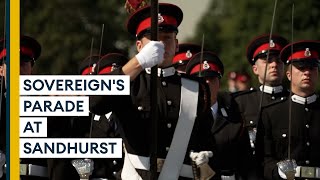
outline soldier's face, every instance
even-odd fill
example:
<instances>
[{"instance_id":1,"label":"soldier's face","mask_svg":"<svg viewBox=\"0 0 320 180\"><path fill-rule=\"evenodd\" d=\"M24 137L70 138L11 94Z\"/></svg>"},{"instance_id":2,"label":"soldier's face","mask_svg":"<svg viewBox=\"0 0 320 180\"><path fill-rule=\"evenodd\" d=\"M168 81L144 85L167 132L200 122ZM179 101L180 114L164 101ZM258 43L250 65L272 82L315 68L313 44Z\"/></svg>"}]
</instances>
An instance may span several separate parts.
<instances>
[{"instance_id":1,"label":"soldier's face","mask_svg":"<svg viewBox=\"0 0 320 180\"><path fill-rule=\"evenodd\" d=\"M243 91L249 89L250 87L248 82L238 81L236 81L236 86L238 91Z\"/></svg>"},{"instance_id":2,"label":"soldier's face","mask_svg":"<svg viewBox=\"0 0 320 180\"><path fill-rule=\"evenodd\" d=\"M165 46L165 49L164 60L160 65L159 63L159 67L166 67L172 65L172 60L178 50L178 41L176 38L176 33L174 32L162 32L160 31L158 35L158 40L163 42ZM137 46L138 51L139 51L148 43L149 43L151 38L150 35L146 35L140 40L138 40L136 44Z\"/></svg>"},{"instance_id":3,"label":"soldier's face","mask_svg":"<svg viewBox=\"0 0 320 180\"><path fill-rule=\"evenodd\" d=\"M312 94L315 92L316 86L318 79L318 67L306 68L298 68L292 65L290 65L288 69L286 73L287 77L291 83L292 88L292 92L301 96L307 96ZM290 66L292 67L292 74L290 71Z\"/></svg>"},{"instance_id":4,"label":"soldier's face","mask_svg":"<svg viewBox=\"0 0 320 180\"><path fill-rule=\"evenodd\" d=\"M220 81L218 77L208 77L207 79L206 77L206 82L209 86L211 95L211 105L212 105L216 102L218 93L220 86Z\"/></svg>"},{"instance_id":5,"label":"soldier's face","mask_svg":"<svg viewBox=\"0 0 320 180\"><path fill-rule=\"evenodd\" d=\"M6 77L6 64L5 63L1 66L0 67L0 76Z\"/></svg>"},{"instance_id":6,"label":"soldier's face","mask_svg":"<svg viewBox=\"0 0 320 180\"><path fill-rule=\"evenodd\" d=\"M284 66L283 62L279 60L280 59L274 57L268 61L267 60L259 59L256 62L252 67L254 74L256 74L258 77L260 83L262 84L264 80L265 68L267 65L267 70L265 80L265 84L271 86L279 85L283 82L282 81L284 74Z\"/></svg>"},{"instance_id":7,"label":"soldier's face","mask_svg":"<svg viewBox=\"0 0 320 180\"><path fill-rule=\"evenodd\" d=\"M32 71L32 68L31 61L20 61L20 75L31 75Z\"/></svg>"}]
</instances>

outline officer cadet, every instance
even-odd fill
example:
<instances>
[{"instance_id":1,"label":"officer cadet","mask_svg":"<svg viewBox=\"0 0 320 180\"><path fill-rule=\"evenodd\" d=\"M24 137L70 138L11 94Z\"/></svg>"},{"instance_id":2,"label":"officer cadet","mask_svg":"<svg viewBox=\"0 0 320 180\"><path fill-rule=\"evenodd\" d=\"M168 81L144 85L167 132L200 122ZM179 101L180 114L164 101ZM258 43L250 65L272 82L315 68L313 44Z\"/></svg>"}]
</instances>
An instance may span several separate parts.
<instances>
[{"instance_id":1,"label":"officer cadet","mask_svg":"<svg viewBox=\"0 0 320 180\"><path fill-rule=\"evenodd\" d=\"M181 73L185 73L185 70L186 66L190 59L191 57L192 59L193 55L201 51L201 46L200 46L196 44L186 43L182 43L184 44L179 44L178 47L179 50L176 53L173 59L172 63L175 68L176 68L177 72Z\"/></svg>"},{"instance_id":2,"label":"officer cadet","mask_svg":"<svg viewBox=\"0 0 320 180\"><path fill-rule=\"evenodd\" d=\"M31 37L22 35L20 39L20 75L32 75L32 68L35 62L39 57L41 53L41 46L38 41ZM20 159L20 179L25 180L31 179L40 180L47 179L47 171L46 164L45 160L41 159ZM5 83L3 83L2 89L3 91L1 111L1 151L5 152L5 133L6 135L5 114L6 110L5 109L6 103L5 95L5 86L4 88ZM4 40L0 40L0 56L1 60L6 60L6 49L4 46ZM6 77L5 76L6 65L3 61L2 66L2 76ZM1 171L3 167L3 164L1 164ZM5 175L1 178L5 180ZM2 157L5 154L1 154Z\"/></svg>"},{"instance_id":3,"label":"officer cadet","mask_svg":"<svg viewBox=\"0 0 320 180\"><path fill-rule=\"evenodd\" d=\"M68 116L63 117L59 116L59 117L47 117L48 129L48 137L53 138L82 138L88 136L89 132L90 124L91 117L66 117ZM49 179L52 180L78 180L79 176L76 170L71 163L71 159L59 159L53 158L55 159L47 159ZM97 74L95 70L96 64L100 60L101 56L97 55L90 55L80 62L79 67L79 75L90 75Z\"/></svg>"},{"instance_id":4,"label":"officer cadet","mask_svg":"<svg viewBox=\"0 0 320 180\"><path fill-rule=\"evenodd\" d=\"M277 168L277 163L288 158L288 145L289 137L291 138L290 151L290 160L294 160L298 166L296 169L295 179L320 179L320 128L320 101L319 96L315 93L316 85L319 81L318 80L320 45L320 41L300 41L288 45L281 50L280 58L288 67L286 73L287 78L291 83L292 96L263 108L259 124L257 138L257 155L262 155L264 160L264 178L273 180L280 179L287 179L281 168ZM292 123L289 128L289 121Z\"/></svg>"},{"instance_id":5,"label":"officer cadet","mask_svg":"<svg viewBox=\"0 0 320 180\"><path fill-rule=\"evenodd\" d=\"M39 57L41 53L41 47L39 43L34 38L27 36L21 36L20 41L20 75L31 75L32 73L32 68L35 62ZM23 180L42 180L47 179L47 172L46 161L43 159L20 159L20 179Z\"/></svg>"},{"instance_id":6,"label":"officer cadet","mask_svg":"<svg viewBox=\"0 0 320 180\"><path fill-rule=\"evenodd\" d=\"M228 92L233 93L238 91L236 87L236 80L237 72L233 71L232 71L228 73L228 82L227 80L228 84Z\"/></svg>"},{"instance_id":7,"label":"officer cadet","mask_svg":"<svg viewBox=\"0 0 320 180\"><path fill-rule=\"evenodd\" d=\"M150 166L150 147L152 138L150 108L150 68L155 65L159 65L158 76L158 104L157 104L159 115L157 152L159 179L167 179L194 178L193 172L190 163L189 153L193 150L195 153L207 150L207 134L203 135L206 127L198 127L199 121L195 120L196 114L205 113L209 108L209 100L205 99L203 94L205 93L209 96L207 87L204 83L200 85L197 81L187 79L181 74L176 73L175 69L172 65L172 60L177 50L178 41L176 35L183 16L181 9L173 4L159 3L159 9L158 22L159 28L158 41L150 41L150 6L140 9L130 16L127 26L129 33L137 37L136 46L139 53L137 54L122 67L111 72L111 74L122 74L129 75L131 80L131 96L90 96L90 111L97 114L104 114L111 111L118 117L126 137L124 138L125 154L124 164L121 175L121 179L150 179L151 175ZM207 156L198 165L206 163L209 157L210 152L202 152L201 157ZM182 120L181 117L189 117ZM213 174L207 174L210 178Z\"/></svg>"},{"instance_id":8,"label":"officer cadet","mask_svg":"<svg viewBox=\"0 0 320 180\"><path fill-rule=\"evenodd\" d=\"M0 88L1 92L0 96L1 100L0 105L1 105L0 124L0 179L6 179L5 175L3 175L4 171L4 167L6 159L5 155L6 151L6 97L5 93L6 89L5 85L6 67L5 61L6 53L5 42L3 38L0 42L0 63L1 61L0 68L0 75L1 81L0 79L1 86Z\"/></svg>"},{"instance_id":9,"label":"officer cadet","mask_svg":"<svg viewBox=\"0 0 320 180\"><path fill-rule=\"evenodd\" d=\"M282 99L288 96L289 93L287 89L282 86L282 80L284 75L283 62L279 60L279 54L283 47L289 43L285 38L277 35L273 35L269 41L269 34L259 36L252 41L247 48L247 58L249 62L252 66L252 72L256 75L258 79L260 84L265 83L265 86L262 85L258 88L252 88L249 90L233 94L235 100L237 104L242 117L243 117L245 125L248 130L250 139L250 143L253 151L253 162L251 163L252 167L251 173L253 173L253 179L257 179L256 175L255 175L257 171L255 163L256 163L255 156L255 151L256 127L259 116L261 110L260 105L263 106ZM262 94L263 94L262 102L260 102ZM267 54L269 51L269 55ZM265 68L267 72L265 72ZM264 74L266 75L264 78Z\"/></svg>"},{"instance_id":10,"label":"officer cadet","mask_svg":"<svg viewBox=\"0 0 320 180\"><path fill-rule=\"evenodd\" d=\"M223 64L218 56L212 52L208 51L204 51L194 55L189 62L186 68L186 73L198 77L204 78L210 89L211 95L211 112L209 112L207 116L210 120L208 126L211 130L211 134L210 138L212 138L215 144L212 150L214 156L210 159L209 164L216 173L213 179L224 179L233 180L241 178L245 180L247 172L245 168L250 152L249 138L247 133L242 133L247 131L245 131L241 117L239 113L229 102L225 100L223 96L219 96L218 92L220 88L220 81L224 73L224 68Z\"/></svg>"},{"instance_id":11,"label":"officer cadet","mask_svg":"<svg viewBox=\"0 0 320 180\"><path fill-rule=\"evenodd\" d=\"M94 116L92 126L92 133L91 138L119 138L120 134L124 136L120 125L116 116L110 112L102 116L96 115L92 115ZM123 164L123 160L121 157L116 159L94 159L94 168L93 172L91 176L91 180L118 179L121 177L119 172L122 168ZM116 53L108 53L100 59L95 67L95 72L99 75L106 75L124 65L128 62L128 58L122 54Z\"/></svg>"},{"instance_id":12,"label":"officer cadet","mask_svg":"<svg viewBox=\"0 0 320 180\"><path fill-rule=\"evenodd\" d=\"M239 71L236 75L235 80L235 84L236 88L238 91L242 91L249 90L251 86L251 79L250 75L247 72L243 71Z\"/></svg>"},{"instance_id":13,"label":"officer cadet","mask_svg":"<svg viewBox=\"0 0 320 180\"><path fill-rule=\"evenodd\" d=\"M22 36L20 40L20 75L31 75L32 73L32 68L35 62L39 57L41 53L41 47L39 43L34 39L30 37L26 36ZM46 160L44 159L20 159L20 179L23 180L43 180L48 179L47 170Z\"/></svg>"}]
</instances>

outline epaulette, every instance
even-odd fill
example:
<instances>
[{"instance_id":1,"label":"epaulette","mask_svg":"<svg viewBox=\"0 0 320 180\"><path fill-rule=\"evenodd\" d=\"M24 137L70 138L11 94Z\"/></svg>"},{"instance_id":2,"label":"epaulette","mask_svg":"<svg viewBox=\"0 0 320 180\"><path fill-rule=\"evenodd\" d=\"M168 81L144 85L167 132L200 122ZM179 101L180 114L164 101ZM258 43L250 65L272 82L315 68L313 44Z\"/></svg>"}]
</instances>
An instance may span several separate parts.
<instances>
[{"instance_id":1,"label":"epaulette","mask_svg":"<svg viewBox=\"0 0 320 180\"><path fill-rule=\"evenodd\" d=\"M280 99L272 101L271 103L267 104L262 106L262 108L267 108L271 106L285 102L288 98L286 97L281 97Z\"/></svg>"},{"instance_id":2,"label":"epaulette","mask_svg":"<svg viewBox=\"0 0 320 180\"><path fill-rule=\"evenodd\" d=\"M252 93L257 91L258 90L254 88L250 88L250 89L242 91L235 92L230 94L232 96L230 97L236 98L236 97L248 94Z\"/></svg>"}]
</instances>

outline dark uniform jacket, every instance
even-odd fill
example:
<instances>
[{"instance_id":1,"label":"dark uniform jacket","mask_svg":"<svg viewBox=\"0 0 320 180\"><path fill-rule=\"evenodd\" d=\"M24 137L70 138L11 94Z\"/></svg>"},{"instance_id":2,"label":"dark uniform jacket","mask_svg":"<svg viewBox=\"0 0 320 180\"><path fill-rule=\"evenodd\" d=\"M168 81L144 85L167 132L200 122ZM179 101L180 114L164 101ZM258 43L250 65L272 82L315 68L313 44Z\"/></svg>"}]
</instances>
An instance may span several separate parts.
<instances>
[{"instance_id":1,"label":"dark uniform jacket","mask_svg":"<svg viewBox=\"0 0 320 180\"><path fill-rule=\"evenodd\" d=\"M257 120L258 122L260 111L261 113L260 102L262 91L258 88L256 89L252 88L246 91L233 93L232 95L235 100L242 117L244 121L244 125L248 131L250 140L250 144L252 148L252 155L248 163L249 171L249 180L258 180L261 175L262 177L262 170L260 164L256 158L255 151L255 146L257 127ZM279 101L285 98L289 95L289 91L284 87L281 92L271 94L267 93L264 93L263 96L261 107L265 106L271 103Z\"/></svg>"},{"instance_id":2,"label":"dark uniform jacket","mask_svg":"<svg viewBox=\"0 0 320 180\"><path fill-rule=\"evenodd\" d=\"M5 90L4 85L3 83L3 88L1 104L1 109L0 130L0 152L4 154L1 155L5 155L6 151L6 103ZM4 180L6 179L6 175L4 173L1 179L0 177L0 180ZM0 168L4 168L2 167L0 167ZM1 84L1 79L0 82Z\"/></svg>"},{"instance_id":3,"label":"dark uniform jacket","mask_svg":"<svg viewBox=\"0 0 320 180\"><path fill-rule=\"evenodd\" d=\"M245 125L249 130L256 127L259 116L260 110L260 102L262 91L259 89L252 88L249 90L241 92L237 92L232 95L237 103L240 112L243 117ZM283 88L282 92L272 94L264 93L262 102L262 106L265 106L273 102L283 99L284 97L288 97L289 93L287 89Z\"/></svg>"},{"instance_id":4,"label":"dark uniform jacket","mask_svg":"<svg viewBox=\"0 0 320 180\"><path fill-rule=\"evenodd\" d=\"M0 124L1 122L0 127L0 151L3 153L7 152L6 151L6 99L4 95L5 94L2 94L1 107L1 112L0 116L1 114ZM1 80L0 82L1 84ZM3 93L5 93L4 91Z\"/></svg>"},{"instance_id":5,"label":"dark uniform jacket","mask_svg":"<svg viewBox=\"0 0 320 180\"><path fill-rule=\"evenodd\" d=\"M261 115L261 123L259 123L257 138L257 155L263 156L264 160L263 162L264 166L264 175L266 179L282 179L279 177L276 163L280 161L288 158L289 114L289 103L290 99L285 100L274 104L264 108ZM315 102L308 104L300 104L292 101L291 131L291 159L295 159L298 166L320 167L320 101L319 96Z\"/></svg>"},{"instance_id":6,"label":"dark uniform jacket","mask_svg":"<svg viewBox=\"0 0 320 180\"><path fill-rule=\"evenodd\" d=\"M97 114L104 114L107 112L111 111L118 117L125 134L124 142L127 152L131 154L147 157L150 157L150 148L152 135L150 109L150 75L143 71L135 80L131 82L131 96L90 96L90 111ZM159 77L158 92L158 112L159 116L158 131L158 143L157 158L165 158L169 149L177 123L179 115L180 103L181 75L176 74L165 77ZM204 131L209 128L202 126L202 119L196 119L186 154L185 164L190 164L189 154L192 149L195 152L209 150L207 141L210 133L210 131ZM210 96L208 88L204 91L200 85L199 92L198 109L198 113L208 111L210 102L204 102L204 93L206 93L206 101ZM145 172L137 171L143 179L147 179L150 174L149 172ZM117 69L111 73L114 74L123 74L122 69Z\"/></svg>"},{"instance_id":7,"label":"dark uniform jacket","mask_svg":"<svg viewBox=\"0 0 320 180\"><path fill-rule=\"evenodd\" d=\"M225 99L225 97L218 96L218 106L217 117L215 120L211 112L209 112L208 117L210 120L208 126L211 127L211 136L214 142L213 155L210 159L209 163L212 168L216 173L213 179L221 179L221 175L228 176L235 175L239 180L239 177L246 179L247 173L246 165L251 151L250 152L249 136L244 126L243 128L243 122L240 115L235 106L230 103L229 99Z\"/></svg>"},{"instance_id":8,"label":"dark uniform jacket","mask_svg":"<svg viewBox=\"0 0 320 180\"><path fill-rule=\"evenodd\" d=\"M108 138L119 137L116 127L114 117L107 118L105 115L100 116L98 120L94 120L93 119L94 114L89 113L91 114L87 117L48 117L48 137L55 138L82 138L84 137L89 138L91 124L91 120L93 120L92 129L91 138ZM73 159L48 159L49 176L51 180L78 180L79 176L75 169L72 165L71 160ZM91 178L99 178L116 179L117 173L122 167L122 159L97 159L93 159L94 163L94 169Z\"/></svg>"}]
</instances>

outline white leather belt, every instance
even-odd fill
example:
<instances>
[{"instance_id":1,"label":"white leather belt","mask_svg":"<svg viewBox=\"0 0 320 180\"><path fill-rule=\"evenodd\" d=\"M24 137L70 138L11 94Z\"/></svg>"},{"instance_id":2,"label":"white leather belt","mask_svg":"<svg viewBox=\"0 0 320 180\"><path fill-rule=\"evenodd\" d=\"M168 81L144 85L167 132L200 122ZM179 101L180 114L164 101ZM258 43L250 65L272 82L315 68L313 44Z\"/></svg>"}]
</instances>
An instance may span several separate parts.
<instances>
[{"instance_id":1,"label":"white leather belt","mask_svg":"<svg viewBox=\"0 0 320 180\"><path fill-rule=\"evenodd\" d=\"M221 175L221 180L236 180L235 175L229 176L227 176Z\"/></svg>"},{"instance_id":2,"label":"white leather belt","mask_svg":"<svg viewBox=\"0 0 320 180\"><path fill-rule=\"evenodd\" d=\"M316 178L320 179L320 168L316 167L299 166L297 166L296 171L295 177L310 178Z\"/></svg>"},{"instance_id":3,"label":"white leather belt","mask_svg":"<svg viewBox=\"0 0 320 180\"><path fill-rule=\"evenodd\" d=\"M181 177L194 178L193 172L192 170L192 166L190 165L183 164L181 169L180 170L180 174L179 174ZM157 161L157 172L161 172L162 168L163 165L165 160L160 158L158 158Z\"/></svg>"},{"instance_id":4,"label":"white leather belt","mask_svg":"<svg viewBox=\"0 0 320 180\"><path fill-rule=\"evenodd\" d=\"M130 157L130 163L134 168L139 169L145 170L149 170L150 166L150 159L149 157L134 155L135 154L126 153L125 159L126 158ZM193 174L192 167L191 165L187 165L183 164L181 169L180 172L180 176L190 178L194 178ZM160 172L164 163L164 159L158 158L157 161L157 171ZM124 171L123 169L122 173Z\"/></svg>"},{"instance_id":5,"label":"white leather belt","mask_svg":"<svg viewBox=\"0 0 320 180\"><path fill-rule=\"evenodd\" d=\"M29 164L20 164L20 175L23 176L33 176L44 177L48 177L48 172L47 167L37 165Z\"/></svg>"}]
</instances>

